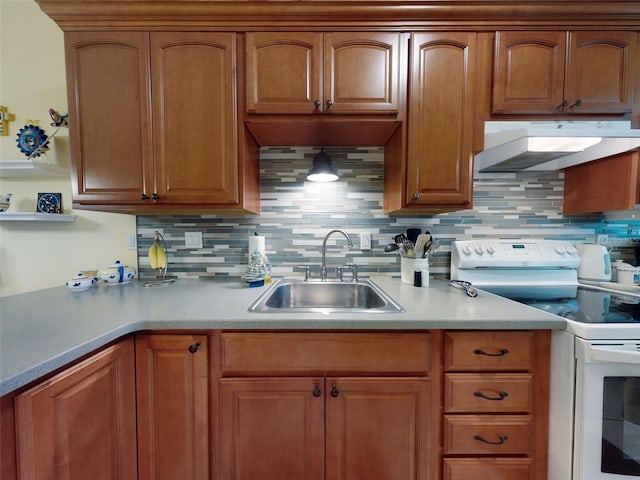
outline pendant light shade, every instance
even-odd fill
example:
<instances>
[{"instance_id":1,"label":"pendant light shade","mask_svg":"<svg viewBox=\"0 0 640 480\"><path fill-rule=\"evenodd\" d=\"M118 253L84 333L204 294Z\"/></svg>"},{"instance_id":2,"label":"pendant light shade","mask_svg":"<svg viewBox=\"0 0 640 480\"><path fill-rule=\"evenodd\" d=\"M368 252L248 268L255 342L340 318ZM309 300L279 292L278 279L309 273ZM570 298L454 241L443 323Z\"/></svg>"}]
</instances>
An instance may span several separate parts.
<instances>
[{"instance_id":1,"label":"pendant light shade","mask_svg":"<svg viewBox=\"0 0 640 480\"><path fill-rule=\"evenodd\" d=\"M313 165L307 176L307 180L315 182L330 182L338 180L339 177L337 172L332 168L330 156L325 153L323 147L320 152L313 157Z\"/></svg>"}]
</instances>

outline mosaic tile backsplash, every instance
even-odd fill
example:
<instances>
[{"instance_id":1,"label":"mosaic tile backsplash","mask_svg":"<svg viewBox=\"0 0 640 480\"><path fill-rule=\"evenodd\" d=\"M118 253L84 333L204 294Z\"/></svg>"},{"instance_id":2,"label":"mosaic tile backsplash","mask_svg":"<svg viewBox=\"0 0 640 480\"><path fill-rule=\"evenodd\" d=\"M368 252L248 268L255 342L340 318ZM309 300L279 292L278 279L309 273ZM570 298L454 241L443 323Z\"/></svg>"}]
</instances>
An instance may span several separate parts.
<instances>
[{"instance_id":1,"label":"mosaic tile backsplash","mask_svg":"<svg viewBox=\"0 0 640 480\"><path fill-rule=\"evenodd\" d=\"M390 216L382 213L384 148L325 148L341 177L337 182L319 184L306 181L306 175L318 150L310 147L284 148L269 147L261 151L261 215L240 216L200 215L137 216L139 270L142 279L156 275L149 267L147 252L157 229L165 237L168 249L169 273L181 277L243 277L248 263L248 237L257 233L266 237L266 252L272 265L274 277L302 275L300 265L311 265L312 276L319 276L322 240L331 229L342 229L352 237L354 248L348 249L344 236L332 235L327 244L327 264L330 277L339 264L355 262L362 275L381 275L400 276L400 256L384 252L384 246L392 242L395 235L413 227L428 230L441 245L430 261L430 272L434 277L449 278L450 245L453 240L484 237L501 238L531 237L569 240L575 243L595 241L597 233L607 232L611 237L633 234L627 225L609 225L601 215L562 216L563 175L560 171L537 174L525 173L477 174L474 183L474 209L429 216ZM203 248L185 248L186 232L202 232ZM364 251L360 250L360 233L372 233L372 249ZM632 260L630 248L619 248L611 256Z\"/></svg>"}]
</instances>

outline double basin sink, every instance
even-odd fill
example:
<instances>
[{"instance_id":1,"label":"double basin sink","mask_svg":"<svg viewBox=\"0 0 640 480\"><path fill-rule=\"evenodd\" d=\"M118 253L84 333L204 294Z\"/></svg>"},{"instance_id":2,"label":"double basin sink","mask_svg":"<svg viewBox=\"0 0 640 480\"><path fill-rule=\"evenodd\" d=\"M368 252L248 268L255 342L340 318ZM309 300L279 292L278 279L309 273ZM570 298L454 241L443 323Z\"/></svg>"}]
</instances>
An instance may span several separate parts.
<instances>
[{"instance_id":1,"label":"double basin sink","mask_svg":"<svg viewBox=\"0 0 640 480\"><path fill-rule=\"evenodd\" d=\"M249 312L264 313L306 312L317 313L344 312L349 313L400 313L405 310L372 281L366 279L353 281L323 280L279 279L267 290L249 307Z\"/></svg>"}]
</instances>

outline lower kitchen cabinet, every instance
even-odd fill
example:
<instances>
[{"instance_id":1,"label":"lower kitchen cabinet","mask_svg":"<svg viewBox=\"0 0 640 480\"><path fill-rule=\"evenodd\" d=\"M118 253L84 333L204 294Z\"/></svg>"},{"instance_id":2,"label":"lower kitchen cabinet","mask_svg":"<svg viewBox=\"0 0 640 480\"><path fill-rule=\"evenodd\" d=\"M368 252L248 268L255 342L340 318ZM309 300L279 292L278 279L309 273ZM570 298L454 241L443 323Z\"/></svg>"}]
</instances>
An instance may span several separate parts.
<instances>
[{"instance_id":1,"label":"lower kitchen cabinet","mask_svg":"<svg viewBox=\"0 0 640 480\"><path fill-rule=\"evenodd\" d=\"M436 480L438 471L436 454L440 433L435 420L439 410L438 389L432 378L434 363L432 341L438 334L426 333L221 333L220 421L221 469L220 478L227 480L265 480L289 478L299 480Z\"/></svg>"},{"instance_id":2,"label":"lower kitchen cabinet","mask_svg":"<svg viewBox=\"0 0 640 480\"><path fill-rule=\"evenodd\" d=\"M138 426L139 479L168 480L180 479L201 480L209 479L209 441L210 427L209 404L209 372L208 339L206 335L182 335L144 334L136 337L137 410Z\"/></svg>"},{"instance_id":3,"label":"lower kitchen cabinet","mask_svg":"<svg viewBox=\"0 0 640 480\"><path fill-rule=\"evenodd\" d=\"M444 334L443 480L461 480L471 478L495 478L503 480L543 480L547 478L548 397L549 385L549 357L550 339L548 331L451 331Z\"/></svg>"},{"instance_id":4,"label":"lower kitchen cabinet","mask_svg":"<svg viewBox=\"0 0 640 480\"><path fill-rule=\"evenodd\" d=\"M44 480L64 479L77 480L133 480L137 479L134 349L133 341L129 339L109 347L19 395L15 398L18 478Z\"/></svg>"}]
</instances>

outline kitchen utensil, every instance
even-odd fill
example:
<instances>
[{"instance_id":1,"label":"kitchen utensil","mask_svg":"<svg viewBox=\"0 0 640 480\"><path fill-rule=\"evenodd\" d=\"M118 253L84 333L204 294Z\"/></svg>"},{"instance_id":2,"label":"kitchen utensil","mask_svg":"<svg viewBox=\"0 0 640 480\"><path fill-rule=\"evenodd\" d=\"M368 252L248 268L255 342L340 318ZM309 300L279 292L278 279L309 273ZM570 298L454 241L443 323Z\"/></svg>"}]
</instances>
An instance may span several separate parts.
<instances>
[{"instance_id":1,"label":"kitchen utensil","mask_svg":"<svg viewBox=\"0 0 640 480\"><path fill-rule=\"evenodd\" d=\"M399 250L399 246L398 245L394 243L390 243L385 246L384 251L386 253L393 252Z\"/></svg>"},{"instance_id":2,"label":"kitchen utensil","mask_svg":"<svg viewBox=\"0 0 640 480\"><path fill-rule=\"evenodd\" d=\"M472 286L470 282L457 280L450 280L450 285L460 288L464 289L466 294L470 297L477 297L478 295L478 291L473 287Z\"/></svg>"},{"instance_id":3,"label":"kitchen utensil","mask_svg":"<svg viewBox=\"0 0 640 480\"><path fill-rule=\"evenodd\" d=\"M417 238L415 245L415 256L418 258L423 258L427 250L427 246L430 246L431 238L431 234L420 234Z\"/></svg>"},{"instance_id":4,"label":"kitchen utensil","mask_svg":"<svg viewBox=\"0 0 640 480\"><path fill-rule=\"evenodd\" d=\"M406 238L415 244L417 243L418 236L422 233L420 228L408 228L406 231Z\"/></svg>"},{"instance_id":5,"label":"kitchen utensil","mask_svg":"<svg viewBox=\"0 0 640 480\"><path fill-rule=\"evenodd\" d=\"M580 264L578 270L578 279L589 281L611 281L611 263L609 254L609 250L605 245L595 244L578 244L576 246L580 259Z\"/></svg>"}]
</instances>

